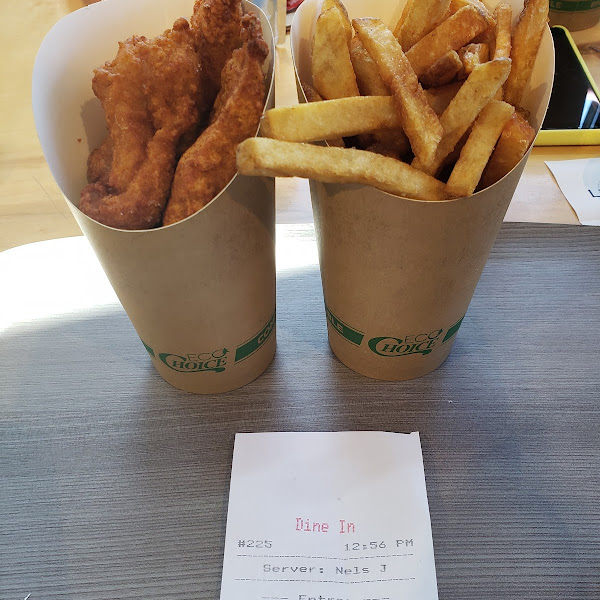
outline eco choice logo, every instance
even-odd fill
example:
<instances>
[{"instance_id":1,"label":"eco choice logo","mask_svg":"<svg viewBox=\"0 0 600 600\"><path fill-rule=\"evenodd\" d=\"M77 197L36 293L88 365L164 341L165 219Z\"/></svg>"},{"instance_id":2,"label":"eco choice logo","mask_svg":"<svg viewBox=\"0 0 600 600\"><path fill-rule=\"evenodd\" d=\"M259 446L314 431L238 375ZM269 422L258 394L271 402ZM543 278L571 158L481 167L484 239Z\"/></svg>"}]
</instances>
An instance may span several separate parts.
<instances>
[{"instance_id":1,"label":"eco choice logo","mask_svg":"<svg viewBox=\"0 0 600 600\"><path fill-rule=\"evenodd\" d=\"M159 353L158 358L166 365L173 370L181 372L194 372L207 371L224 372L227 360L228 348L214 351L210 353L191 353L184 356L168 353ZM157 357L154 349L141 340L147 351L152 357Z\"/></svg>"},{"instance_id":2,"label":"eco choice logo","mask_svg":"<svg viewBox=\"0 0 600 600\"><path fill-rule=\"evenodd\" d=\"M391 357L404 356L412 354L421 354L426 355L430 353L444 330L439 329L431 332L415 335L408 335L403 338L385 337L376 337L369 340L368 345L371 350L376 354L380 356Z\"/></svg>"},{"instance_id":3,"label":"eco choice logo","mask_svg":"<svg viewBox=\"0 0 600 600\"><path fill-rule=\"evenodd\" d=\"M396 357L417 354L427 355L432 352L434 347L441 341L442 345L456 335L464 317L448 329L443 337L444 329L438 329L430 332L404 336L403 338L391 337L375 337L369 340L368 346L375 354L386 357Z\"/></svg>"},{"instance_id":4,"label":"eco choice logo","mask_svg":"<svg viewBox=\"0 0 600 600\"><path fill-rule=\"evenodd\" d=\"M225 371L225 367L227 362L227 355L229 351L226 347L209 353L189 353L184 356L167 353L160 353L158 357L165 365L176 371L190 373L192 372L213 371L218 373Z\"/></svg>"}]
</instances>

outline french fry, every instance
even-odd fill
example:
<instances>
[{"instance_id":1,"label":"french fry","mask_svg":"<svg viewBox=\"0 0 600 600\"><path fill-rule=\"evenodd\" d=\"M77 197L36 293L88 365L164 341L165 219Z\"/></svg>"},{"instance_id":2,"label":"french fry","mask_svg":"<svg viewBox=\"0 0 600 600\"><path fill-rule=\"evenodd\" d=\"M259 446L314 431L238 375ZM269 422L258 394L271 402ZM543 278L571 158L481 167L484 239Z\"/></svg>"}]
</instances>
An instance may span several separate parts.
<instances>
[{"instance_id":1,"label":"french fry","mask_svg":"<svg viewBox=\"0 0 600 600\"><path fill-rule=\"evenodd\" d=\"M400 30L404 23L412 7L414 0L407 0L404 6L400 17L396 24L396 25L393 31L396 38L398 38Z\"/></svg>"},{"instance_id":2,"label":"french fry","mask_svg":"<svg viewBox=\"0 0 600 600\"><path fill-rule=\"evenodd\" d=\"M487 44L483 43L471 43L460 49L458 53L464 70L460 73L466 78L473 70L475 66L489 60L489 48Z\"/></svg>"},{"instance_id":3,"label":"french fry","mask_svg":"<svg viewBox=\"0 0 600 600\"><path fill-rule=\"evenodd\" d=\"M390 92L381 78L378 67L364 47L358 36L354 36L351 43L350 53L361 95L390 96ZM406 156L410 150L410 144L399 123L396 128L392 130L373 131L371 142L365 146L376 146L379 152L390 152L398 156Z\"/></svg>"},{"instance_id":4,"label":"french fry","mask_svg":"<svg viewBox=\"0 0 600 600\"><path fill-rule=\"evenodd\" d=\"M544 30L548 21L549 5L549 0L525 0L524 8L515 27L512 39L511 59L513 60L513 66L511 72L504 88L504 99L515 106L519 105L531 75Z\"/></svg>"},{"instance_id":5,"label":"french fry","mask_svg":"<svg viewBox=\"0 0 600 600\"><path fill-rule=\"evenodd\" d=\"M494 59L499 58L510 57L511 53L512 16L512 6L505 2L500 2L496 7L494 13L494 17L496 21L495 40L495 45L493 55Z\"/></svg>"},{"instance_id":6,"label":"french fry","mask_svg":"<svg viewBox=\"0 0 600 600\"><path fill-rule=\"evenodd\" d=\"M392 94L401 118L402 127L410 142L414 154L425 162L432 160L443 132L438 117L428 103L422 88L411 66L394 35L379 19L369 18L353 19L353 25L364 46L378 66L382 78Z\"/></svg>"},{"instance_id":7,"label":"french fry","mask_svg":"<svg viewBox=\"0 0 600 600\"><path fill-rule=\"evenodd\" d=\"M340 0L323 0L321 7L321 14L330 8L335 7L339 9L341 14L347 41L349 45L353 37L353 31L352 27L351 22L348 15L347 10L343 4Z\"/></svg>"},{"instance_id":8,"label":"french fry","mask_svg":"<svg viewBox=\"0 0 600 600\"><path fill-rule=\"evenodd\" d=\"M337 6L333 6L319 15L315 27L315 34L313 38L311 64L312 68L313 86L323 98L329 99L352 96L358 96L359 92L350 56L343 16Z\"/></svg>"},{"instance_id":9,"label":"french fry","mask_svg":"<svg viewBox=\"0 0 600 600\"><path fill-rule=\"evenodd\" d=\"M414 159L412 165L432 175L436 175L443 164L445 159L451 152L478 115L481 109L492 99L496 92L506 80L511 67L511 60L504 58L480 64L475 67L458 91L440 118L444 133L443 137L438 146L434 159L429 162L423 162L418 156Z\"/></svg>"},{"instance_id":10,"label":"french fry","mask_svg":"<svg viewBox=\"0 0 600 600\"><path fill-rule=\"evenodd\" d=\"M488 20L492 19L492 14L487 6L480 0L451 0L449 9L451 14L458 12L462 8L469 5L474 7L484 14L485 14Z\"/></svg>"},{"instance_id":11,"label":"french fry","mask_svg":"<svg viewBox=\"0 0 600 600\"><path fill-rule=\"evenodd\" d=\"M450 4L450 0L418 0L411 3L410 7L397 33L395 34L402 48L405 52L410 49L413 45L437 26L442 19L448 9Z\"/></svg>"},{"instance_id":12,"label":"french fry","mask_svg":"<svg viewBox=\"0 0 600 600\"><path fill-rule=\"evenodd\" d=\"M314 88L305 82L301 82L301 86L304 94L306 98L307 102L318 102L323 101L323 99ZM331 138L326 140L329 145L339 147L345 147L345 144L343 138Z\"/></svg>"},{"instance_id":13,"label":"french fry","mask_svg":"<svg viewBox=\"0 0 600 600\"><path fill-rule=\"evenodd\" d=\"M439 59L449 51L456 51L468 43L478 34L484 31L489 26L489 20L483 12L471 5L467 5L445 20L407 51L406 56L418 77L424 73Z\"/></svg>"},{"instance_id":14,"label":"french fry","mask_svg":"<svg viewBox=\"0 0 600 600\"><path fill-rule=\"evenodd\" d=\"M505 126L481 178L479 188L482 189L491 185L498 181L514 168L523 157L533 142L535 135L535 131L518 111L515 112Z\"/></svg>"},{"instance_id":15,"label":"french fry","mask_svg":"<svg viewBox=\"0 0 600 600\"><path fill-rule=\"evenodd\" d=\"M420 80L423 86L435 88L445 85L451 82L454 78L463 68L463 62L457 51L451 50L445 54L432 65L426 72L421 75Z\"/></svg>"},{"instance_id":16,"label":"french fry","mask_svg":"<svg viewBox=\"0 0 600 600\"><path fill-rule=\"evenodd\" d=\"M506 124L514 112L514 107L507 103L492 99L481 111L474 124L470 134L451 173L446 186L447 193L452 197L459 197L471 195L474 191L481 177L483 171Z\"/></svg>"},{"instance_id":17,"label":"french fry","mask_svg":"<svg viewBox=\"0 0 600 600\"><path fill-rule=\"evenodd\" d=\"M355 36L351 41L350 50L350 56L354 69L359 89L362 95L390 95L390 91L382 80L377 65L364 47L359 37Z\"/></svg>"},{"instance_id":18,"label":"french fry","mask_svg":"<svg viewBox=\"0 0 600 600\"><path fill-rule=\"evenodd\" d=\"M425 200L441 200L446 197L444 184L398 160L363 150L334 148L255 137L249 138L237 146L237 168L241 174L282 177L304 177L330 183L354 183L370 185L384 191L400 196Z\"/></svg>"},{"instance_id":19,"label":"french fry","mask_svg":"<svg viewBox=\"0 0 600 600\"><path fill-rule=\"evenodd\" d=\"M301 104L287 107L278 107L266 111L262 121L262 132L264 136L281 140L299 142L309 142L328 139L332 137L347 137L400 126L400 121L392 96L356 96L352 97Z\"/></svg>"}]
</instances>

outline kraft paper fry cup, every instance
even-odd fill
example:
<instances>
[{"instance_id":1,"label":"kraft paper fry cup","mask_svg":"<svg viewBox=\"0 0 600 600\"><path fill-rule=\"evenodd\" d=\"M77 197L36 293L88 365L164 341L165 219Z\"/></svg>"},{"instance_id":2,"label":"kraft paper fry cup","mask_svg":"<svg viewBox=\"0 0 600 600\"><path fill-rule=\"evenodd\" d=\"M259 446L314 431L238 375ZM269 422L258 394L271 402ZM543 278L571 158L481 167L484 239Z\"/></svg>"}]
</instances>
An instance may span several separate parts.
<instances>
[{"instance_id":1,"label":"kraft paper fry cup","mask_svg":"<svg viewBox=\"0 0 600 600\"><path fill-rule=\"evenodd\" d=\"M275 330L274 179L236 176L216 199L199 212L185 220L169 226L146 231L124 231L101 225L77 209L81 189L86 183L86 162L90 151L98 146L107 133L100 103L91 91L92 70L115 56L118 42L135 34L153 37L165 31L179 16L191 17L193 0L127 0L105 0L67 15L50 31L40 47L33 73L33 109L38 135L49 166L84 234L90 243L159 374L174 387L197 393L216 393L235 389L257 378L271 362L275 351ZM267 107L273 106L273 43L270 25L262 12L247 1L244 8L259 15L270 52L266 69Z\"/></svg>"},{"instance_id":2,"label":"kraft paper fry cup","mask_svg":"<svg viewBox=\"0 0 600 600\"><path fill-rule=\"evenodd\" d=\"M526 162L526 156L511 172L493 186L469 197L445 201L424 201L402 198L364 185L328 184L311 181L310 185L330 346L337 357L350 368L366 376L387 380L403 380L422 376L437 368L448 356ZM554 67L553 46L549 30L544 35L532 78L522 106L529 110L531 126L539 130L546 111L552 86ZM312 83L310 68L311 39L322 0L306 0L296 12L291 31L291 42L300 100L305 101L299 82ZM393 28L401 14L404 2L345 0L350 19L366 16L378 17ZM515 21L522 9L522 3L512 0Z\"/></svg>"}]
</instances>

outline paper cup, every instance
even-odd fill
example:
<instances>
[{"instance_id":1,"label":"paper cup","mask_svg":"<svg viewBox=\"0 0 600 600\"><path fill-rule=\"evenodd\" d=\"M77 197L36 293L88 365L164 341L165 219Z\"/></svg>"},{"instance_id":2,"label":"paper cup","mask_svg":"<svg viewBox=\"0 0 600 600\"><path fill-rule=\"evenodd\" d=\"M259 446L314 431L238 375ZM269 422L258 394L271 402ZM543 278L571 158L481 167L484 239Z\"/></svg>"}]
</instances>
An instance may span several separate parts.
<instances>
[{"instance_id":1,"label":"paper cup","mask_svg":"<svg viewBox=\"0 0 600 600\"><path fill-rule=\"evenodd\" d=\"M406 380L424 375L435 369L447 358L526 162L526 156L508 175L491 187L468 197L439 202L405 199L364 185L328 184L311 181L310 185L330 346L337 357L348 367L366 376L387 380ZM549 30L545 32L530 85L522 104L529 110L532 126L539 130L550 98L554 68L553 45ZM291 32L291 44L298 82L312 83L310 71L310 42L322 0L305 0L295 15ZM378 17L393 28L401 14L404 2L345 0L350 18L369 16ZM513 12L516 21L523 5L514 1ZM298 84L301 102L305 99Z\"/></svg>"},{"instance_id":2,"label":"paper cup","mask_svg":"<svg viewBox=\"0 0 600 600\"><path fill-rule=\"evenodd\" d=\"M106 134L106 125L99 101L94 97L91 88L93 69L114 57L118 42L135 34L152 37L169 28L178 17L192 15L193 0L126 0L105 0L67 15L48 33L39 50L33 73L33 108L37 131L46 159L76 219L90 243L159 374L176 388L197 393L216 393L235 389L257 378L271 362L275 351L275 224L274 179L235 176L217 198L198 213L174 225L146 231L123 231L99 224L77 209L81 189L86 183L86 163L90 151L98 146ZM244 8L259 15L270 52L266 69L267 107L273 106L273 41L269 22L260 10L247 1Z\"/></svg>"}]
</instances>

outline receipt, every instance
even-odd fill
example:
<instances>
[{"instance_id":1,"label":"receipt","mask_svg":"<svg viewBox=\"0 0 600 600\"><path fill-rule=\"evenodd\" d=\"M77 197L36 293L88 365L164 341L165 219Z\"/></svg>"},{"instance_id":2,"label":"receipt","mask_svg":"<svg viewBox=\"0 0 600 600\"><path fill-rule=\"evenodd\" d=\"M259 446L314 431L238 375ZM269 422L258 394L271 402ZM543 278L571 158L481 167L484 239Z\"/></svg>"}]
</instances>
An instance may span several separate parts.
<instances>
[{"instance_id":1,"label":"receipt","mask_svg":"<svg viewBox=\"0 0 600 600\"><path fill-rule=\"evenodd\" d=\"M432 537L419 433L403 434L383 432L286 432L237 434L234 448L220 600L400 600L407 597L416 600L438 600Z\"/></svg>"}]
</instances>

